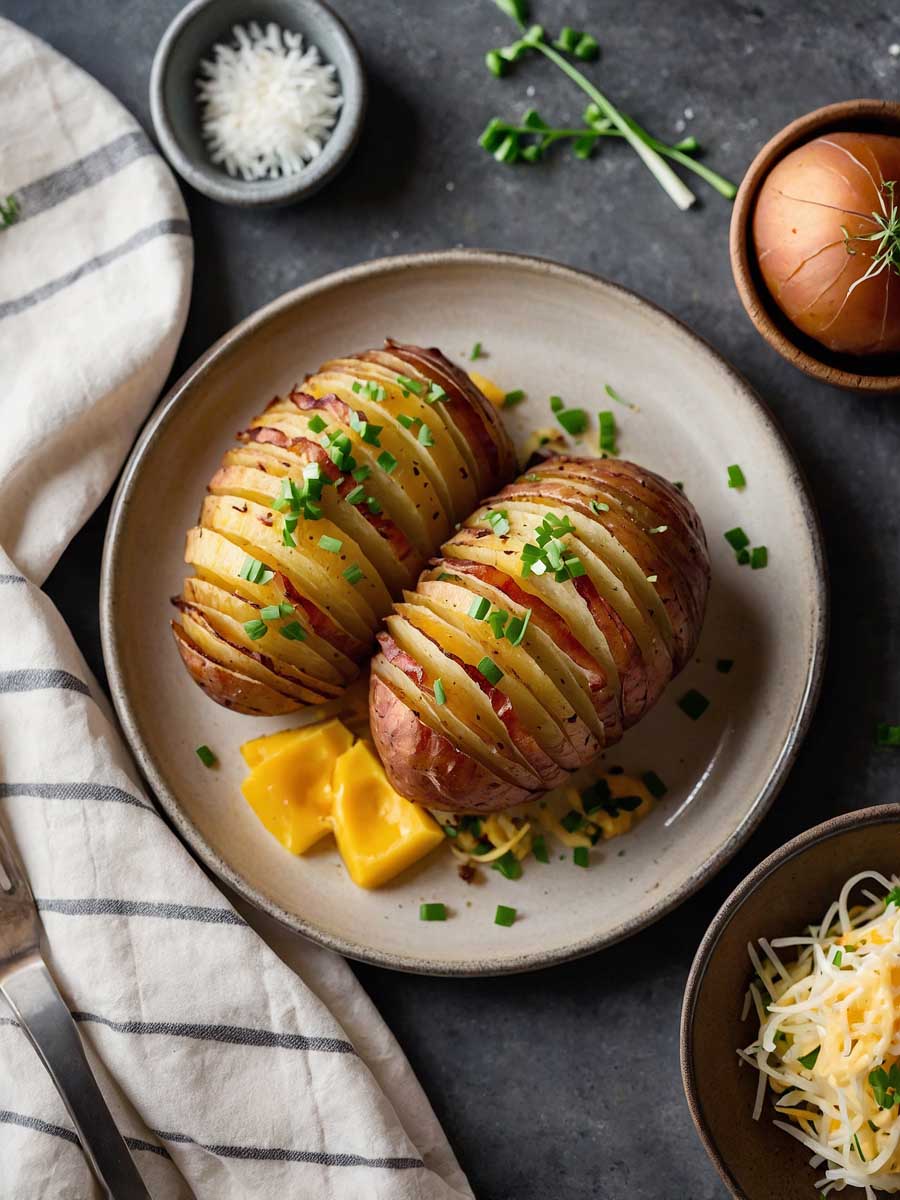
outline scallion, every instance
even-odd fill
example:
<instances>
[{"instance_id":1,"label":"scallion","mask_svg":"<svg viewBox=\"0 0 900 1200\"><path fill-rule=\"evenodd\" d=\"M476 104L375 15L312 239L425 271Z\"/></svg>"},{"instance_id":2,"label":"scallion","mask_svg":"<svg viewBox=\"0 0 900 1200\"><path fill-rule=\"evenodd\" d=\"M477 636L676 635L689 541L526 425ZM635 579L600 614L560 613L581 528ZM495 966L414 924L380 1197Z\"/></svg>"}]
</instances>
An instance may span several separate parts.
<instances>
[{"instance_id":1,"label":"scallion","mask_svg":"<svg viewBox=\"0 0 900 1200\"><path fill-rule=\"evenodd\" d=\"M196 748L196 754L207 768L213 767L217 762L216 757L207 745L203 744Z\"/></svg>"}]
</instances>

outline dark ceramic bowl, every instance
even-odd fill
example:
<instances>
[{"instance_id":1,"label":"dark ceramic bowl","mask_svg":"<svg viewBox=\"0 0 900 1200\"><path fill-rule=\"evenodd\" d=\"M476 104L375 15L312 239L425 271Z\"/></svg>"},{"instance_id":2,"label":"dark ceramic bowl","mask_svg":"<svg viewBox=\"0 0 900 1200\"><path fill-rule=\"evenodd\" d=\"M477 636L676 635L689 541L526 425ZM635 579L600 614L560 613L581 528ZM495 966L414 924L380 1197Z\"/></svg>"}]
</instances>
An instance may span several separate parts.
<instances>
[{"instance_id":1,"label":"dark ceramic bowl","mask_svg":"<svg viewBox=\"0 0 900 1200\"><path fill-rule=\"evenodd\" d=\"M222 203L247 207L274 207L295 203L312 195L333 178L352 154L361 132L366 104L366 84L360 57L353 39L339 18L320 0L193 0L177 15L164 34L153 61L150 85L151 113L157 137L164 154L176 171L198 191ZM324 61L335 66L343 101L335 124L320 154L299 172L276 179L251 181L234 178L210 160L201 133L199 108L195 98L199 64L217 42L230 41L233 26L252 22L265 26L269 21L304 36L304 45L313 44L318 48Z\"/></svg>"},{"instance_id":2,"label":"dark ceramic bowl","mask_svg":"<svg viewBox=\"0 0 900 1200\"><path fill-rule=\"evenodd\" d=\"M749 1067L740 1067L736 1050L752 1041L757 1028L753 1015L741 1022L742 1003L751 975L746 943L800 933L808 923L819 921L846 881L857 872L874 869L890 877L900 869L900 805L883 805L839 816L812 829L783 846L762 863L733 892L714 919L697 952L687 984L681 1023L681 1065L686 1098L699 1135L731 1195L741 1200L817 1200L816 1173L808 1165L810 1152L774 1125L768 1097L759 1122L752 1119L758 1074ZM848 1191L841 1196L861 1196L862 1192Z\"/></svg>"},{"instance_id":3,"label":"dark ceramic bowl","mask_svg":"<svg viewBox=\"0 0 900 1200\"><path fill-rule=\"evenodd\" d=\"M900 355L860 357L834 353L796 328L779 309L770 295L759 270L752 238L752 223L758 194L765 179L778 161L802 144L829 132L862 131L900 135L900 102L860 99L832 104L816 110L792 122L774 136L759 152L746 172L735 200L730 231L730 251L733 276L741 301L758 332L781 356L806 374L821 382L860 392L900 393Z\"/></svg>"}]
</instances>

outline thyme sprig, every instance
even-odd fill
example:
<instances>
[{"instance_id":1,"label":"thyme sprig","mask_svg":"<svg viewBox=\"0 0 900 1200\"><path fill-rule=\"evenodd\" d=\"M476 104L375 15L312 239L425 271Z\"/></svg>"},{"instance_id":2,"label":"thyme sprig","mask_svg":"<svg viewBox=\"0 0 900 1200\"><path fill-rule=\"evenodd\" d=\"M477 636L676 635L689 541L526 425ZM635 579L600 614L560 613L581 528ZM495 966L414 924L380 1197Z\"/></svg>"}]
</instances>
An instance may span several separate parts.
<instances>
[{"instance_id":1,"label":"thyme sprig","mask_svg":"<svg viewBox=\"0 0 900 1200\"><path fill-rule=\"evenodd\" d=\"M668 163L674 162L696 174L727 199L733 199L737 190L735 185L691 156L700 148L696 138L689 137L671 146L654 137L631 117L618 109L564 54L569 53L583 61L597 56L598 44L593 37L565 27L558 38L550 43L541 25L528 25L527 0L494 0L498 7L519 25L523 35L511 44L487 52L486 61L487 68L499 78L507 73L511 66L529 53L539 53L550 60L588 96L590 103L583 116L585 128L555 128L546 123L534 109L528 110L518 124L496 118L489 123L480 138L480 144L502 163L536 163L553 144L560 141L572 141L575 156L584 159L589 158L601 137L614 137L628 142L676 205L684 211L695 203L696 197Z\"/></svg>"}]
</instances>

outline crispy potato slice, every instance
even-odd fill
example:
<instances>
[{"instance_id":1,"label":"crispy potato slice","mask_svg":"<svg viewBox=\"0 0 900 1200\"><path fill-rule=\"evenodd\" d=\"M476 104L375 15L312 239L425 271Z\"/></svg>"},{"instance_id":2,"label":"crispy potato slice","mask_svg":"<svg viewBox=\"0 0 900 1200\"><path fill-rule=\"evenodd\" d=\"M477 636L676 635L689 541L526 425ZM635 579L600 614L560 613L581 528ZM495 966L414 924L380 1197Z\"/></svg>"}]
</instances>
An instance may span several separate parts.
<instances>
[{"instance_id":1,"label":"crispy potato slice","mask_svg":"<svg viewBox=\"0 0 900 1200\"><path fill-rule=\"evenodd\" d=\"M364 518L357 506L346 503L333 485L323 487L320 504L323 516L340 530L362 550L389 592L396 593L409 583L409 573L391 553L390 547ZM256 469L240 466L224 466L217 471L208 485L209 494L251 500L270 509L283 493L280 477Z\"/></svg>"},{"instance_id":2,"label":"crispy potato slice","mask_svg":"<svg viewBox=\"0 0 900 1200\"><path fill-rule=\"evenodd\" d=\"M425 603L445 620L472 638L489 641L495 658L507 679L512 677L520 680L540 707L542 719L552 720L562 738L554 749L552 739L543 744L545 749L567 769L572 770L592 760L599 748L597 742L548 672L536 661L527 630L520 645L514 645L507 637L495 638L489 626L469 615L473 600L479 599L479 593L468 587L466 577L461 576L459 583L429 579L420 580L416 592L404 594L409 603ZM525 619L525 610L501 594L491 608L509 613L509 619Z\"/></svg>"},{"instance_id":3,"label":"crispy potato slice","mask_svg":"<svg viewBox=\"0 0 900 1200\"><path fill-rule=\"evenodd\" d=\"M207 496L202 509L201 524L235 540L256 558L258 549L289 578L296 581L303 592L312 595L333 618L357 639L371 641L377 621L376 612L361 592L357 592L341 573L351 563L365 558L357 548L343 544L339 554L333 554L317 546L318 537L325 535L341 540L341 531L325 520L309 522L301 518L295 534L296 548L284 545L282 539L282 518L263 507L246 500L241 502L242 511L226 498ZM382 586L382 595L377 597L379 616L390 608L390 600ZM365 560L370 572L375 583L373 568Z\"/></svg>"},{"instance_id":4,"label":"crispy potato slice","mask_svg":"<svg viewBox=\"0 0 900 1200\"><path fill-rule=\"evenodd\" d=\"M512 781L495 768L488 748L451 714L444 714L440 720L428 696L419 690L410 678L379 654L373 661L370 685L370 708L373 739L393 786L402 794L421 803L450 811L493 811L528 802L541 793Z\"/></svg>"},{"instance_id":5,"label":"crispy potato slice","mask_svg":"<svg viewBox=\"0 0 900 1200\"><path fill-rule=\"evenodd\" d=\"M400 649L423 668L430 684L435 679L441 679L447 702L435 708L442 725L451 717L468 728L472 735L483 742L488 760L494 765L493 769L530 790L542 790L543 784L538 773L515 745L506 727L494 711L490 699L457 662L448 656L422 632L404 618L392 614L385 622L393 640Z\"/></svg>"},{"instance_id":6,"label":"crispy potato slice","mask_svg":"<svg viewBox=\"0 0 900 1200\"><path fill-rule=\"evenodd\" d=\"M213 700L234 711L249 715L276 716L297 711L301 706L296 699L291 698L259 681L230 668L204 654L199 647L190 640L181 626L173 621L171 627L179 653L190 675Z\"/></svg>"},{"instance_id":7,"label":"crispy potato slice","mask_svg":"<svg viewBox=\"0 0 900 1200\"><path fill-rule=\"evenodd\" d=\"M508 610L512 616L523 619L528 611L532 613L522 646L536 664L538 671L552 681L578 716L580 723L569 735L573 742L589 744L592 748L591 757L602 748L604 733L602 724L589 698L589 683L578 678L583 670L565 650L566 639L560 636L560 619L553 613L556 624L552 633L545 632L530 603L533 598L515 588L515 581L487 563L468 559L439 560L432 570L423 576L423 580L441 580L445 577L461 583L474 594L486 597L494 607Z\"/></svg>"},{"instance_id":8,"label":"crispy potato slice","mask_svg":"<svg viewBox=\"0 0 900 1200\"><path fill-rule=\"evenodd\" d=\"M240 639L240 644L258 651L272 660L280 674L283 666L286 671L295 673L300 682L328 696L338 696L344 691L345 682L332 666L308 646L305 640L293 640L281 637L278 631L289 622L297 621L298 613L269 624L267 633L260 639ZM231 624L226 628L218 626L214 614L221 614L242 628L245 623L260 618L260 608L200 577L185 579L182 595L184 600L201 608L212 626L225 637L230 637Z\"/></svg>"},{"instance_id":9,"label":"crispy potato slice","mask_svg":"<svg viewBox=\"0 0 900 1200\"><path fill-rule=\"evenodd\" d=\"M519 678L504 671L497 661L500 657L499 639L492 638L488 625L472 635L445 619L417 593L405 593L405 603L396 604L394 611L423 633L445 654L462 663L470 681L490 698L495 712L505 726L513 744L525 760L540 776L546 787L553 787L565 778L565 760L572 761L573 752L560 728ZM496 685L485 681L476 667L487 657L503 672ZM479 636L485 627L489 635L485 641ZM500 693L509 702L504 704L495 693Z\"/></svg>"},{"instance_id":10,"label":"crispy potato slice","mask_svg":"<svg viewBox=\"0 0 900 1200\"><path fill-rule=\"evenodd\" d=\"M247 555L245 550L212 529L196 527L187 532L185 562L193 566L199 577L227 589L261 607L286 601L293 603L299 609L298 618L308 635L305 644L329 664L344 681L355 679L359 672L355 659L364 653L369 647L345 633L305 596L300 595L284 576L277 573L269 583L257 584L243 578L240 574ZM334 641L344 643L344 649L339 649Z\"/></svg>"}]
</instances>

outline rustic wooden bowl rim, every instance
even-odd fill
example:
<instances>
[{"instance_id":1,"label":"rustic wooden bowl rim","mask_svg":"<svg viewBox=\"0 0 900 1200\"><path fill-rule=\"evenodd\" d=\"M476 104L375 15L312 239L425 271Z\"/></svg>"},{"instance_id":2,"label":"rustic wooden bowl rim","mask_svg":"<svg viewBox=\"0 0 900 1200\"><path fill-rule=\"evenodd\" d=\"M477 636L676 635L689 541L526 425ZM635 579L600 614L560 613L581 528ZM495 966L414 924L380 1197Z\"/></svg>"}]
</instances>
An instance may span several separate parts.
<instances>
[{"instance_id":1,"label":"rustic wooden bowl rim","mask_svg":"<svg viewBox=\"0 0 900 1200\"><path fill-rule=\"evenodd\" d=\"M874 99L858 99L839 102L819 108L791 122L771 138L756 155L742 180L734 204L730 229L730 256L735 285L744 307L757 330L770 346L795 367L818 381L851 390L876 393L900 393L900 373L889 374L849 370L835 365L823 346L822 357L812 354L788 334L786 317L776 321L772 314L772 302L754 272L751 225L757 195L764 180L776 163L793 149L821 133L843 127L864 127L868 121L875 128L895 124L900 135L900 102ZM860 358L860 368L867 360Z\"/></svg>"}]
</instances>

